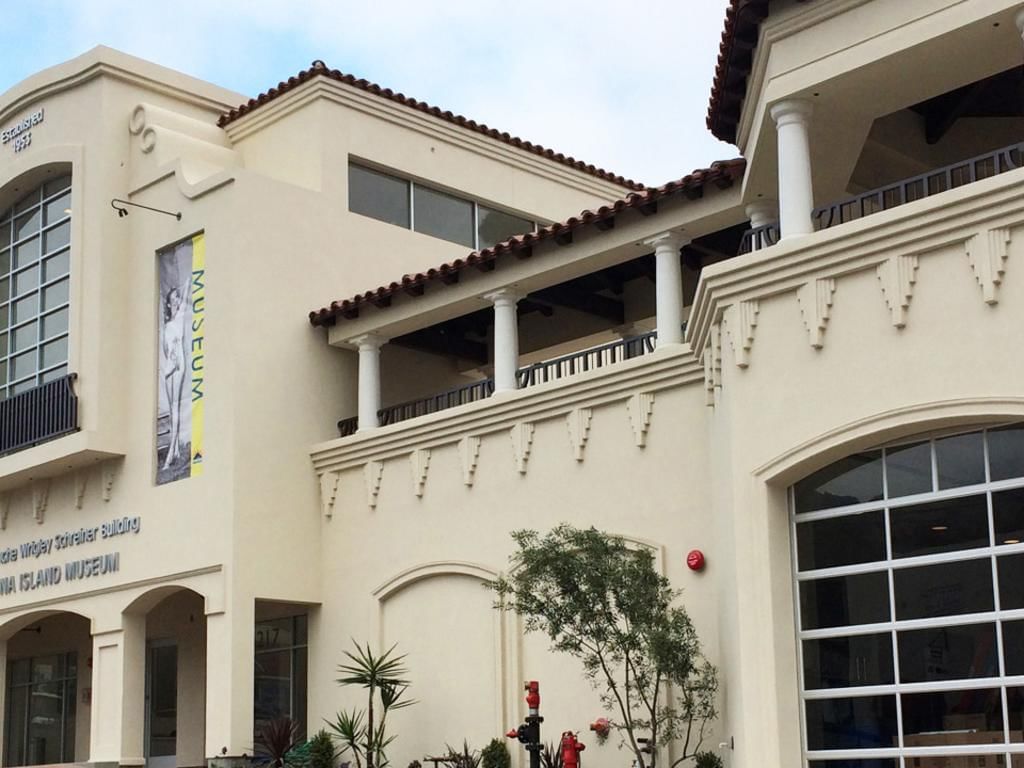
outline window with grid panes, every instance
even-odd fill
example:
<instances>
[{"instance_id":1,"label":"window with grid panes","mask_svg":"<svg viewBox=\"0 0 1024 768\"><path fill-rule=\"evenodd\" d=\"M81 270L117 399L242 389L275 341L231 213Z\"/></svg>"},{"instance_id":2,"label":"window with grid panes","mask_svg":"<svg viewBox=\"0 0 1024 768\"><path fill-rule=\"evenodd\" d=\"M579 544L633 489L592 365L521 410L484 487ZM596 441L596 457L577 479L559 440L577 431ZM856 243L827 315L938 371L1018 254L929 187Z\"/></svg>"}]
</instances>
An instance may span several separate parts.
<instances>
[{"instance_id":1,"label":"window with grid panes","mask_svg":"<svg viewBox=\"0 0 1024 768\"><path fill-rule=\"evenodd\" d=\"M69 311L70 232L71 178L69 174L42 184L0 214L0 399L28 390L45 382L67 375Z\"/></svg>"},{"instance_id":2,"label":"window with grid panes","mask_svg":"<svg viewBox=\"0 0 1024 768\"><path fill-rule=\"evenodd\" d=\"M1024 424L906 443L850 456L811 475L791 488L791 499L800 665L804 756L810 768L1024 768Z\"/></svg>"},{"instance_id":3,"label":"window with grid panes","mask_svg":"<svg viewBox=\"0 0 1024 768\"><path fill-rule=\"evenodd\" d=\"M8 766L23 766L71 763L75 756L77 668L75 652L8 661L5 724L6 755L4 764Z\"/></svg>"}]
</instances>

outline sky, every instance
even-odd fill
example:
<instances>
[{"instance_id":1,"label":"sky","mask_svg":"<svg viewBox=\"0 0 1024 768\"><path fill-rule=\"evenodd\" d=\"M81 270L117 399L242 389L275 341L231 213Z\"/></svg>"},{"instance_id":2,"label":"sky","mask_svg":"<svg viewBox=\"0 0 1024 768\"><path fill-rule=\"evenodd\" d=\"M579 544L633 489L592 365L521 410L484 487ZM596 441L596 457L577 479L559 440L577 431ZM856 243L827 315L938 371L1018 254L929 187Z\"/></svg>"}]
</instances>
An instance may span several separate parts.
<instances>
[{"instance_id":1,"label":"sky","mask_svg":"<svg viewBox=\"0 0 1024 768\"><path fill-rule=\"evenodd\" d=\"M0 31L0 93L35 72L104 44L252 97L321 59L328 65L646 184L659 184L738 153L735 147L716 141L705 128L705 117L727 0L651 0L639 3L605 0L335 0L58 0L0 1L4 16Z\"/></svg>"}]
</instances>

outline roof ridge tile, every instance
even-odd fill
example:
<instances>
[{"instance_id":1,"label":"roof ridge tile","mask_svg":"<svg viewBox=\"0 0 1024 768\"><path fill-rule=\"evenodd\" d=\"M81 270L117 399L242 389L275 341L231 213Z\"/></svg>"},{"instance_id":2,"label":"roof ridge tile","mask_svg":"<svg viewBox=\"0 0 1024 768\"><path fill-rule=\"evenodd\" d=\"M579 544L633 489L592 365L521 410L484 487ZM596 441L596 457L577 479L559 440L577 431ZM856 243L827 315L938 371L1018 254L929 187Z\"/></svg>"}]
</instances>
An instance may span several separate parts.
<instances>
[{"instance_id":1,"label":"roof ridge tile","mask_svg":"<svg viewBox=\"0 0 1024 768\"><path fill-rule=\"evenodd\" d=\"M322 60L315 60L310 68L304 70L253 98L220 116L217 126L224 127L317 76L323 76L410 108L425 112L451 123L483 134L513 146L550 159L584 173L630 189L639 190L647 188L641 183L544 147L490 127L459 114L454 113L404 95L362 78L357 79L352 75L343 73L336 69L329 69Z\"/></svg>"}]
</instances>

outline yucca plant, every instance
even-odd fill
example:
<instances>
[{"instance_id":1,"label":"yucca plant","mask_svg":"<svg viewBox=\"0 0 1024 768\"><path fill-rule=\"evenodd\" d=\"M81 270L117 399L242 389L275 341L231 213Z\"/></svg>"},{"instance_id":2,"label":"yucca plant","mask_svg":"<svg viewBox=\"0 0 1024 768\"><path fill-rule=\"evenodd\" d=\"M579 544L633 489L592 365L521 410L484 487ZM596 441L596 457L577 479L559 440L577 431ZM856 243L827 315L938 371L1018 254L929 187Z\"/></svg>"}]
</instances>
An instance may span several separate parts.
<instances>
[{"instance_id":1,"label":"yucca plant","mask_svg":"<svg viewBox=\"0 0 1024 768\"><path fill-rule=\"evenodd\" d=\"M287 754L300 743L299 733L300 723L286 716L282 716L264 722L259 729L255 741L255 750L257 754L268 759L272 768L282 768L285 764Z\"/></svg>"},{"instance_id":2,"label":"yucca plant","mask_svg":"<svg viewBox=\"0 0 1024 768\"><path fill-rule=\"evenodd\" d=\"M340 685L361 687L367 691L367 708L339 712L334 723L327 723L342 746L342 752L351 751L359 768L385 768L388 764L386 749L396 738L386 732L388 714L392 711L412 705L416 701L404 698L410 682L405 678L407 671L403 665L404 655L394 655L395 645L380 655L375 655L367 642L364 648L354 641L355 652L345 651L348 662L337 666L341 677L335 681ZM376 705L379 700L379 723Z\"/></svg>"}]
</instances>

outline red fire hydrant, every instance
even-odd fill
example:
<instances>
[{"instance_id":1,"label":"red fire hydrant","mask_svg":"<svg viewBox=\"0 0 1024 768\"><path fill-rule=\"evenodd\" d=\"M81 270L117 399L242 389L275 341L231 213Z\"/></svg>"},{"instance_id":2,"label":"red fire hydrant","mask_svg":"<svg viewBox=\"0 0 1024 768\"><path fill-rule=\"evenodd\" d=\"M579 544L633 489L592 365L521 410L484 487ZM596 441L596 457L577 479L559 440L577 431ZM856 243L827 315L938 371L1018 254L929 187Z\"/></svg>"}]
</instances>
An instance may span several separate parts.
<instances>
[{"instance_id":1,"label":"red fire hydrant","mask_svg":"<svg viewBox=\"0 0 1024 768\"><path fill-rule=\"evenodd\" d=\"M576 735L571 731L567 731L562 733L561 744L562 759L564 768L579 768L580 762L579 753L583 751L586 747L576 739Z\"/></svg>"}]
</instances>

